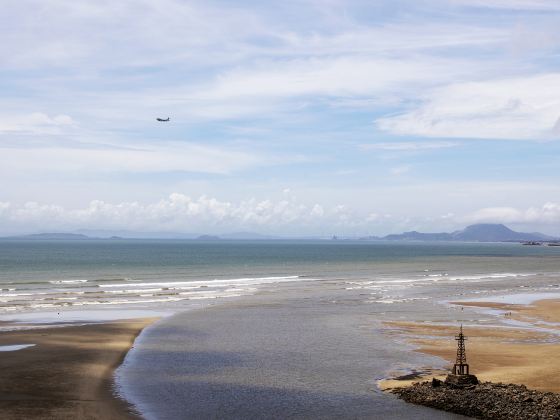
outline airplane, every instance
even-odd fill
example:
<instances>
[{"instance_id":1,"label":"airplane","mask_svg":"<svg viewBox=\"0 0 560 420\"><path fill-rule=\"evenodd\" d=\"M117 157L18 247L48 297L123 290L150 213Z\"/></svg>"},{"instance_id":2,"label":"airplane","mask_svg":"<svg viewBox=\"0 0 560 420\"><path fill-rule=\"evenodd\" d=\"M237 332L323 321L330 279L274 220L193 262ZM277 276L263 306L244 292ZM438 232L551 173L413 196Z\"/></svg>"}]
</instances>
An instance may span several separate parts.
<instances>
[{"instance_id":1,"label":"airplane","mask_svg":"<svg viewBox=\"0 0 560 420\"><path fill-rule=\"evenodd\" d=\"M169 116L167 119L157 118L156 119L157 121L162 122L166 122L170 121L170 120Z\"/></svg>"}]
</instances>

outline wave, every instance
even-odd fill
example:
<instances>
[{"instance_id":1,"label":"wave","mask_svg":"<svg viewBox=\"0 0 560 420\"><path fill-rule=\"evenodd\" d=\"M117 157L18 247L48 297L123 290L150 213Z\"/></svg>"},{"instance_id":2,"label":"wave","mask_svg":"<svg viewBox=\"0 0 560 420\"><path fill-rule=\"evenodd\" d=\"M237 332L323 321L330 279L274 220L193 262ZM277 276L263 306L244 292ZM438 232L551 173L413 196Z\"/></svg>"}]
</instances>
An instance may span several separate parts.
<instances>
[{"instance_id":1,"label":"wave","mask_svg":"<svg viewBox=\"0 0 560 420\"><path fill-rule=\"evenodd\" d=\"M402 284L411 283L424 282L428 281L427 279L423 278L419 279L402 279L384 280L380 280L375 282L374 284Z\"/></svg>"},{"instance_id":2,"label":"wave","mask_svg":"<svg viewBox=\"0 0 560 420\"><path fill-rule=\"evenodd\" d=\"M141 282L141 280L133 279L129 277L111 277L109 278L81 279L62 279L46 280L48 279L40 280L35 279L25 280L21 279L9 280L0 280L0 286L7 285L27 286L34 285L57 284L63 285L64 284L75 284L86 283L90 282L93 283L116 282L122 281L125 282Z\"/></svg>"},{"instance_id":3,"label":"wave","mask_svg":"<svg viewBox=\"0 0 560 420\"><path fill-rule=\"evenodd\" d=\"M141 283L107 284L98 285L98 287L103 288L135 287L178 287L185 286L190 287L230 285L240 285L261 284L292 281L302 277L297 275L292 276L273 276L269 277L247 278L225 279L204 280L190 281L171 281L161 282Z\"/></svg>"},{"instance_id":4,"label":"wave","mask_svg":"<svg viewBox=\"0 0 560 420\"><path fill-rule=\"evenodd\" d=\"M491 279L499 279L523 277L528 277L538 275L535 273L489 273L470 275L450 275L446 272L441 274L425 275L415 278L406 278L384 279L376 281L375 284L405 283L429 282L452 281L473 281Z\"/></svg>"},{"instance_id":5,"label":"wave","mask_svg":"<svg viewBox=\"0 0 560 420\"><path fill-rule=\"evenodd\" d=\"M130 283L90 284L87 280L80 279L53 281L48 282L56 286L68 285L64 288L42 289L31 289L8 293L0 294L0 312L8 312L47 309L57 309L86 306L155 304L184 301L213 299L235 297L253 293L257 290L259 284L295 281L300 276L267 276L269 277L241 278L220 280L159 282L143 283L136 282ZM78 288L72 289L72 284Z\"/></svg>"},{"instance_id":6,"label":"wave","mask_svg":"<svg viewBox=\"0 0 560 420\"><path fill-rule=\"evenodd\" d=\"M54 280L48 281L48 283L53 284L77 284L86 283L89 281L85 279L76 279L74 280Z\"/></svg>"},{"instance_id":7,"label":"wave","mask_svg":"<svg viewBox=\"0 0 560 420\"><path fill-rule=\"evenodd\" d=\"M488 274L470 275L461 275L449 276L448 278L455 281L460 280L465 280L472 281L490 279L501 279L515 277L528 277L537 275L537 273L486 273Z\"/></svg>"},{"instance_id":8,"label":"wave","mask_svg":"<svg viewBox=\"0 0 560 420\"><path fill-rule=\"evenodd\" d=\"M346 281L345 284L351 285L345 290L365 289L374 290L392 288L403 288L409 285L427 285L435 283L460 282L476 282L528 277L540 275L536 273L490 273L470 275L450 275L446 272L439 274L433 274L429 275L423 274L417 277L391 278L383 277L376 279L370 279L363 281Z\"/></svg>"},{"instance_id":9,"label":"wave","mask_svg":"<svg viewBox=\"0 0 560 420\"><path fill-rule=\"evenodd\" d=\"M29 293L24 292L22 293L13 293L1 294L0 297L5 298L13 297L28 296L47 295L53 293L43 292L27 292Z\"/></svg>"},{"instance_id":10,"label":"wave","mask_svg":"<svg viewBox=\"0 0 560 420\"><path fill-rule=\"evenodd\" d=\"M31 303L24 308L33 309L60 308L67 307L93 306L114 305L130 305L154 303L175 302L190 300L199 300L225 298L241 296L241 293L232 290L220 293L211 293L195 295L193 294L186 296L166 296L140 295L135 299L122 299L100 300L85 300L69 302L37 303ZM24 309L21 305L1 308L4 311L9 310Z\"/></svg>"}]
</instances>

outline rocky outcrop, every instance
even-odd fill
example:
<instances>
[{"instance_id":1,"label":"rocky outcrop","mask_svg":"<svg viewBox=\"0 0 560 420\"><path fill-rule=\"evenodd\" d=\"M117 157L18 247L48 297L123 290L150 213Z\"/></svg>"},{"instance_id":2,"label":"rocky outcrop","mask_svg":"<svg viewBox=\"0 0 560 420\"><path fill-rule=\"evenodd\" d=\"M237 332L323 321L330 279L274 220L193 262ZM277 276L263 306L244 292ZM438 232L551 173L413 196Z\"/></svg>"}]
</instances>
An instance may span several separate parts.
<instances>
[{"instance_id":1,"label":"rocky outcrop","mask_svg":"<svg viewBox=\"0 0 560 420\"><path fill-rule=\"evenodd\" d=\"M445 380L445 384L451 387L461 387L461 388L479 384L478 378L474 375L466 374L467 375L462 375L448 374ZM438 386L437 379L432 380L432 386Z\"/></svg>"},{"instance_id":2,"label":"rocky outcrop","mask_svg":"<svg viewBox=\"0 0 560 420\"><path fill-rule=\"evenodd\" d=\"M542 392L528 389L522 385L505 384L488 382L470 385L460 386L437 380L427 382L417 383L405 388L398 388L390 391L405 401L467 416L480 419L502 419L506 420L517 419L560 419L560 395L549 392Z\"/></svg>"}]
</instances>

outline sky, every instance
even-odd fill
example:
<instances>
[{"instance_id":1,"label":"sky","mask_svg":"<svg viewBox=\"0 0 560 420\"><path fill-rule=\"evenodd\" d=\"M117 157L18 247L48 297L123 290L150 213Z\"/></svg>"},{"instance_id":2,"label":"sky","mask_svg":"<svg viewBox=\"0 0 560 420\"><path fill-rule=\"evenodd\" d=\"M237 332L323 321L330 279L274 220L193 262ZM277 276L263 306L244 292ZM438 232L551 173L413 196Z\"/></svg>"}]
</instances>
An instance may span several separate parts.
<instances>
[{"instance_id":1,"label":"sky","mask_svg":"<svg viewBox=\"0 0 560 420\"><path fill-rule=\"evenodd\" d=\"M431 232L456 230L473 223L503 223L515 229L560 234L560 0L289 0L283 1L95 0L6 0L0 10L0 235L87 229L118 231L203 233L214 234L242 231L279 235L380 235L411 230ZM171 117L169 122L157 122L156 117Z\"/></svg>"}]
</instances>

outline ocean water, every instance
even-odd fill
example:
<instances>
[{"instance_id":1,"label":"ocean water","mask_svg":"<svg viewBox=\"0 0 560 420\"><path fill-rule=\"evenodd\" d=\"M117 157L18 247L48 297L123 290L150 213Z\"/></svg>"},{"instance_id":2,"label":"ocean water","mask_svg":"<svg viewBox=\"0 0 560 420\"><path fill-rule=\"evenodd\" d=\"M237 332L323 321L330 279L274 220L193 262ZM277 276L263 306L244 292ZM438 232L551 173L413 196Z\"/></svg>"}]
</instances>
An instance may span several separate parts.
<instances>
[{"instance_id":1,"label":"ocean water","mask_svg":"<svg viewBox=\"0 0 560 420\"><path fill-rule=\"evenodd\" d=\"M523 296L557 297L560 292L560 247L523 246L519 244L361 242L340 241L249 241L229 242L116 240L112 241L0 241L0 320L42 321L108 319L114 316L166 315L142 333L117 373L118 391L148 419L209 418L460 418L456 416L409 405L376 390L376 380L391 373L426 366L445 366L444 360L418 354L383 327L383 321L417 321L471 325L493 325L504 321L498 313L448 305L448 301L475 299L525 301Z\"/></svg>"},{"instance_id":2,"label":"ocean water","mask_svg":"<svg viewBox=\"0 0 560 420\"><path fill-rule=\"evenodd\" d=\"M379 284L450 281L476 281L482 278L502 278L510 276L537 274L549 275L560 271L557 257L560 251L557 247L531 247L514 244L400 243L317 241L261 241L219 242L136 240L90 241L5 241L0 241L0 314L51 310L56 312L87 308L152 308L164 305L175 310L195 301L232 297L253 293L259 285L297 280L362 279L371 280Z\"/></svg>"}]
</instances>

